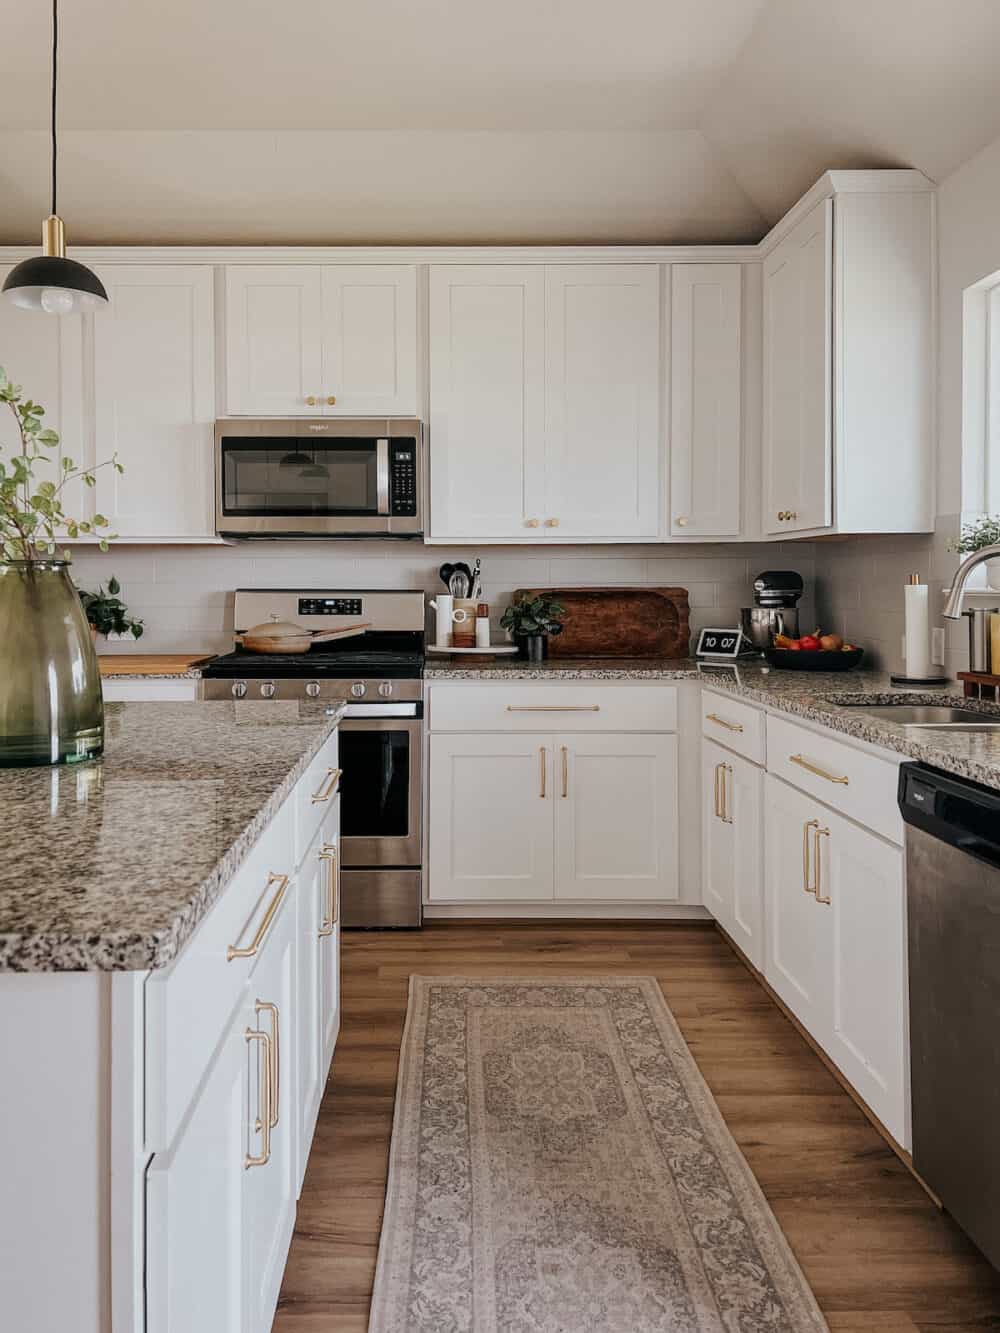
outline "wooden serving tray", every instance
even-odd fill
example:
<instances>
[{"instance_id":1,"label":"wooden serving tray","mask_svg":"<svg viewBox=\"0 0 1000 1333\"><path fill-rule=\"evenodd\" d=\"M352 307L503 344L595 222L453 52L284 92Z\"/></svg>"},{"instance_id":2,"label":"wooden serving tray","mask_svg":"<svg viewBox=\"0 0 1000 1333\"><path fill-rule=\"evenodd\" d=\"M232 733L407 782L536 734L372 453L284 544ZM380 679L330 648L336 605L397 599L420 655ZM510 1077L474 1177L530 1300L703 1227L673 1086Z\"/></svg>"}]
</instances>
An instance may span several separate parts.
<instances>
[{"instance_id":1,"label":"wooden serving tray","mask_svg":"<svg viewBox=\"0 0 1000 1333\"><path fill-rule=\"evenodd\" d=\"M544 595L554 599L565 607L563 634L548 638L548 658L686 658L690 650L688 590L678 587L578 587L517 590L514 599Z\"/></svg>"}]
</instances>

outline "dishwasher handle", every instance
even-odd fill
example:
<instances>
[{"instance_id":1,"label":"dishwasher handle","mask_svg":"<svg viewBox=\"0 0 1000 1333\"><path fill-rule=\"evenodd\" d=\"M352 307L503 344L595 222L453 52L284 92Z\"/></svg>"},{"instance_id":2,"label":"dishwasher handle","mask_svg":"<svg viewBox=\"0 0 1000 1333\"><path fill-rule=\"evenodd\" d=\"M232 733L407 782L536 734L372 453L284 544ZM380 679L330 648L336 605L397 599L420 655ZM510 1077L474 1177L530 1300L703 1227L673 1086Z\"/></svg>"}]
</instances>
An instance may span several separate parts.
<instances>
[{"instance_id":1,"label":"dishwasher handle","mask_svg":"<svg viewBox=\"0 0 1000 1333\"><path fill-rule=\"evenodd\" d=\"M898 792L899 809L904 821L932 836L995 867L1000 867L1000 791L943 773L924 764L909 763L901 765Z\"/></svg>"}]
</instances>

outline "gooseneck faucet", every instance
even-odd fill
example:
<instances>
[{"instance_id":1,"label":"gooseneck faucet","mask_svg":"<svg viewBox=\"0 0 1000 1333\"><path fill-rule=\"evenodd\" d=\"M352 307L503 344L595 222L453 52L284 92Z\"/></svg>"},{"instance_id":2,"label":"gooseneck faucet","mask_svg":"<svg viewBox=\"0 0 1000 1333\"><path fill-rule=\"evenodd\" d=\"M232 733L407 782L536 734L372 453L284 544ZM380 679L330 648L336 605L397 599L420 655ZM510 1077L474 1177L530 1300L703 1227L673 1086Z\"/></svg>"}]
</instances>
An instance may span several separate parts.
<instances>
[{"instance_id":1,"label":"gooseneck faucet","mask_svg":"<svg viewBox=\"0 0 1000 1333\"><path fill-rule=\"evenodd\" d=\"M972 553L959 567L955 574L943 611L944 618L959 620L962 615L962 607L965 585L972 570L982 563L991 559L1000 558L1000 544L991 544Z\"/></svg>"}]
</instances>

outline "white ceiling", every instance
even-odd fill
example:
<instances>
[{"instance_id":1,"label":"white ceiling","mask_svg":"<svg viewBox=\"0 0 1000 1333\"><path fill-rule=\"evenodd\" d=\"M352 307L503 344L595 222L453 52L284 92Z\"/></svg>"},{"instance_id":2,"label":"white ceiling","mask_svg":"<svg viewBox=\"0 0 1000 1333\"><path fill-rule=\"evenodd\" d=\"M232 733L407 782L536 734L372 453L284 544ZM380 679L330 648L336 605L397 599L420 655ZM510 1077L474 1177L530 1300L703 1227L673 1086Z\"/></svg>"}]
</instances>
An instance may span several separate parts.
<instances>
[{"instance_id":1,"label":"white ceiling","mask_svg":"<svg viewBox=\"0 0 1000 1333\"><path fill-rule=\"evenodd\" d=\"M63 0L61 20L61 201L73 242L753 241L828 167L912 165L939 179L1000 133L999 0L512 0L187 0ZM0 44L0 242L34 242L46 206L49 9L43 0L6 0L5 31L18 37Z\"/></svg>"}]
</instances>

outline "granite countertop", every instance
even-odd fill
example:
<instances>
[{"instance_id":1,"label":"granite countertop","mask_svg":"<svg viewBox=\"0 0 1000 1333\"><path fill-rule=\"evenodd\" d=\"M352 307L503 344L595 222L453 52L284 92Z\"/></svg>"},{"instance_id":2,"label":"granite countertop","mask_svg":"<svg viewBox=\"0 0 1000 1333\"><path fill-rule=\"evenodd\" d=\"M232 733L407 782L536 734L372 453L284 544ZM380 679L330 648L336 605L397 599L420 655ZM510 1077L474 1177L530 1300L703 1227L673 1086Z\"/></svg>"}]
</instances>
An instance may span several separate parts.
<instances>
[{"instance_id":1,"label":"granite countertop","mask_svg":"<svg viewBox=\"0 0 1000 1333\"><path fill-rule=\"evenodd\" d=\"M0 971L144 970L169 964L210 909L338 721L343 709L328 712L328 705L272 701L116 703L106 705L106 748L102 759L72 767L0 769Z\"/></svg>"},{"instance_id":2,"label":"granite countertop","mask_svg":"<svg viewBox=\"0 0 1000 1333\"><path fill-rule=\"evenodd\" d=\"M705 685L783 713L803 718L841 733L1000 790L1000 731L989 732L913 729L887 719L874 718L837 701L844 695L853 696L855 702L884 703L904 697L915 704L952 703L963 698L961 683L952 681L947 686L924 690L892 686L888 673L859 670L840 672L803 672L773 669L755 659L729 666L688 659L555 659L534 665L519 659L500 659L490 664L427 667L425 680L615 680L702 681ZM1000 706L977 701L976 707L1000 720Z\"/></svg>"}]
</instances>

